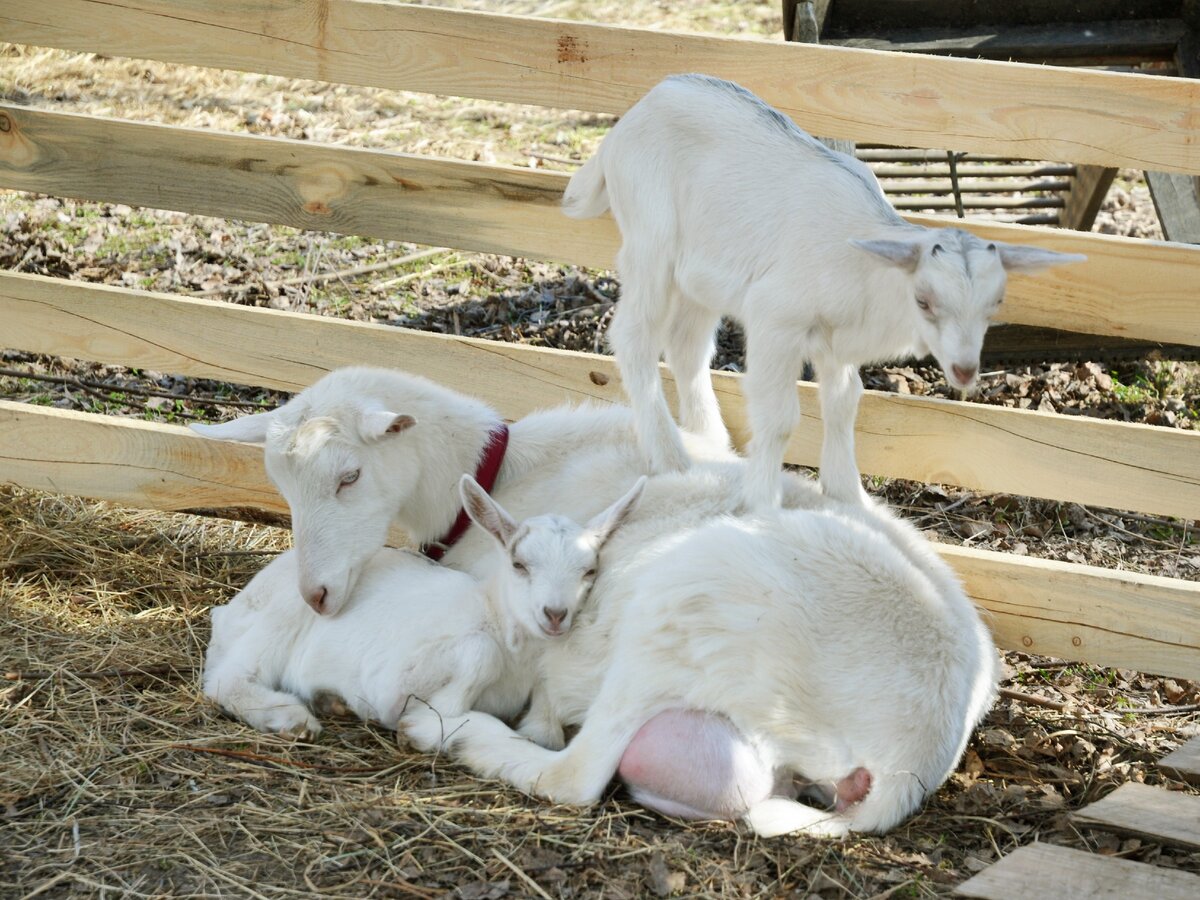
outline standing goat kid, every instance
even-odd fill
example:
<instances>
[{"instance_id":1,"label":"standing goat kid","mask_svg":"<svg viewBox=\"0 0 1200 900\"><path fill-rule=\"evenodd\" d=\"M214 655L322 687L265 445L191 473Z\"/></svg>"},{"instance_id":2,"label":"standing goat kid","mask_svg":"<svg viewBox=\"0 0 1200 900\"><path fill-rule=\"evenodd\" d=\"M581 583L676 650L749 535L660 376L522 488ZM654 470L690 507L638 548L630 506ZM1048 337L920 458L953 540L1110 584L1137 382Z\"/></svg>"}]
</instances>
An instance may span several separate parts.
<instances>
[{"instance_id":1,"label":"standing goat kid","mask_svg":"<svg viewBox=\"0 0 1200 900\"><path fill-rule=\"evenodd\" d=\"M415 707L453 717L475 707L505 718L518 714L535 688L536 658L547 641L566 635L596 576L599 550L635 507L645 483L644 477L623 497L584 526L560 515L542 515L518 525L471 477L463 475L460 485L463 503L472 520L494 539L503 560L486 584L408 552L383 548L370 559L346 609L337 617L320 617L296 601L297 554L291 550L268 564L228 605L212 609L212 636L203 675L204 692L226 710L256 728L308 739L319 733L321 725L309 710L348 708L361 717L395 728L401 716Z\"/></svg>"},{"instance_id":2,"label":"standing goat kid","mask_svg":"<svg viewBox=\"0 0 1200 900\"><path fill-rule=\"evenodd\" d=\"M854 419L862 389L858 366L882 360L933 354L952 386L968 390L976 380L983 336L1004 295L1007 271L1031 272L1085 258L1031 247L985 241L957 228L931 229L907 223L890 206L872 172L855 158L830 150L737 84L699 75L666 78L627 112L567 187L562 208L572 218L596 217L610 207L624 238L618 259L623 294L609 334L648 462L654 472L686 469L688 460L659 383L657 361L662 352L676 380L682 427L718 443L729 444L708 371L720 316L732 316L744 325L749 355L745 391L753 436L743 504L756 509L779 506L779 472L789 435L801 417L795 383L804 360L812 361L818 375L824 432L820 478L826 494L855 503L864 499L854 455Z\"/></svg>"}]
</instances>

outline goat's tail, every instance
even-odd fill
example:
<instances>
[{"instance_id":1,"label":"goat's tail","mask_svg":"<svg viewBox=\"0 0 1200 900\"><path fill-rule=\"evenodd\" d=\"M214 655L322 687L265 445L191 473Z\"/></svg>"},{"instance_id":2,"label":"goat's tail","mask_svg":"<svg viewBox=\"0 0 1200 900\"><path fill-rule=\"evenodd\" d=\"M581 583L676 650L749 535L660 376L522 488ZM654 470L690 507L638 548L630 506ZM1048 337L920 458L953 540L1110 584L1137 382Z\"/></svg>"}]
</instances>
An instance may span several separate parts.
<instances>
[{"instance_id":1,"label":"goat's tail","mask_svg":"<svg viewBox=\"0 0 1200 900\"><path fill-rule=\"evenodd\" d=\"M597 217L610 207L599 151L597 152L572 176L564 193L562 207L564 214L573 218L581 219Z\"/></svg>"},{"instance_id":2,"label":"goat's tail","mask_svg":"<svg viewBox=\"0 0 1200 900\"><path fill-rule=\"evenodd\" d=\"M839 812L816 809L791 799L773 797L753 805L745 816L746 820L757 834L764 837L800 832L819 837L843 837L851 831L881 833L897 825L917 810L927 792L927 788L915 774L902 773L896 775L874 778L870 791L861 802Z\"/></svg>"}]
</instances>

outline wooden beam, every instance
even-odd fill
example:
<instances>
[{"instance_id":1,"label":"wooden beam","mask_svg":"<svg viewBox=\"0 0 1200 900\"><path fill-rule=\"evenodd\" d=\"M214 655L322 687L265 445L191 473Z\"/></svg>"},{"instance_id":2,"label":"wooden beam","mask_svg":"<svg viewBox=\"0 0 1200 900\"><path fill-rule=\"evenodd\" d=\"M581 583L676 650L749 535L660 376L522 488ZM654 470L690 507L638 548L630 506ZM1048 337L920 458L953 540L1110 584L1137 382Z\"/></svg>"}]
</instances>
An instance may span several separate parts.
<instances>
[{"instance_id":1,"label":"wooden beam","mask_svg":"<svg viewBox=\"0 0 1200 900\"><path fill-rule=\"evenodd\" d=\"M1153 203L1166 239L1178 242L1200 244L1200 180L1193 176L1171 173L1147 171L1145 175L1150 191Z\"/></svg>"},{"instance_id":2,"label":"wooden beam","mask_svg":"<svg viewBox=\"0 0 1200 900\"><path fill-rule=\"evenodd\" d=\"M300 389L335 367L353 364L395 365L480 396L512 418L549 405L572 401L624 402L619 376L610 357L412 331L28 275L0 274L0 321L5 322L4 344L19 349L289 390ZM858 416L858 458L864 472L1191 518L1200 513L1200 434L1181 430L1017 410L956 401L867 392ZM821 425L814 385L798 386L805 417L788 446L787 461L811 466L819 462ZM743 444L748 432L739 376L714 372L714 384L730 429Z\"/></svg>"},{"instance_id":3,"label":"wooden beam","mask_svg":"<svg viewBox=\"0 0 1200 900\"><path fill-rule=\"evenodd\" d=\"M1035 180L1002 180L976 181L968 180L960 182L959 189L960 194L997 193L1064 192L1071 189L1072 182L1068 180L1043 179ZM885 194L947 194L953 192L953 184L948 180L922 179L902 180L885 179L880 181Z\"/></svg>"},{"instance_id":4,"label":"wooden beam","mask_svg":"<svg viewBox=\"0 0 1200 900\"><path fill-rule=\"evenodd\" d=\"M983 23L1014 25L1031 25L1104 20L1122 21L1178 17L1180 10L1180 0L1040 0L881 0L836 0L828 28L838 32L933 26L968 28Z\"/></svg>"},{"instance_id":5,"label":"wooden beam","mask_svg":"<svg viewBox=\"0 0 1200 900\"><path fill-rule=\"evenodd\" d=\"M201 0L128 0L118 5L102 0L0 0L0 35L15 42L362 85L621 114L665 75L696 70L738 81L817 135L888 143L1167 171L1200 172L1200 85L1184 79L915 55L903 58L876 51L703 36L353 0L246 0L232 4Z\"/></svg>"},{"instance_id":6,"label":"wooden beam","mask_svg":"<svg viewBox=\"0 0 1200 900\"><path fill-rule=\"evenodd\" d=\"M1028 197L1005 194L996 196L982 196L967 194L961 201L964 209L1030 209L1061 208L1065 207L1065 199L1055 196L1043 197ZM902 196L889 198L897 210L920 209L955 209L955 200L951 197L939 197Z\"/></svg>"},{"instance_id":7,"label":"wooden beam","mask_svg":"<svg viewBox=\"0 0 1200 900\"><path fill-rule=\"evenodd\" d=\"M1127 898L1153 898L1157 900L1191 900L1200 895L1200 878L1188 872L1041 843L1035 843L1017 849L956 888L957 895L985 900L1012 900L1019 897L1037 898L1044 897L1059 900L1123 900Z\"/></svg>"},{"instance_id":8,"label":"wooden beam","mask_svg":"<svg viewBox=\"0 0 1200 900\"><path fill-rule=\"evenodd\" d=\"M1200 797L1135 782L1127 782L1100 800L1070 814L1069 818L1077 825L1139 837L1151 841L1179 847L1192 851L1200 850Z\"/></svg>"},{"instance_id":9,"label":"wooden beam","mask_svg":"<svg viewBox=\"0 0 1200 900\"><path fill-rule=\"evenodd\" d=\"M1200 609L1200 583L1085 566L1066 566L1056 561L1024 557L1019 568L1010 568L1012 556L967 548L941 545L937 548L962 576L965 588L976 604L990 613L985 619L1001 648L1162 674L1190 668L1200 652L1200 625L1195 618ZM1146 618L1134 625L1126 615L1134 605Z\"/></svg>"},{"instance_id":10,"label":"wooden beam","mask_svg":"<svg viewBox=\"0 0 1200 900\"><path fill-rule=\"evenodd\" d=\"M568 177L519 168L337 147L297 140L255 137L42 111L0 105L0 186L90 200L116 202L292 226L511 255L573 260L586 265L612 266L619 238L610 219L575 222L558 209Z\"/></svg>"},{"instance_id":11,"label":"wooden beam","mask_svg":"<svg viewBox=\"0 0 1200 900\"><path fill-rule=\"evenodd\" d=\"M856 32L840 36L827 36L823 41L826 45L856 48L1038 63L1067 62L1075 65L1172 59L1185 26L1178 18L1125 21L1101 21L1009 26L974 23L966 26L936 27L922 26L873 32Z\"/></svg>"},{"instance_id":12,"label":"wooden beam","mask_svg":"<svg viewBox=\"0 0 1200 900\"><path fill-rule=\"evenodd\" d=\"M1062 219L1062 227L1080 231L1090 231L1117 172L1116 168L1107 168L1095 166L1080 166L1067 194Z\"/></svg>"},{"instance_id":13,"label":"wooden beam","mask_svg":"<svg viewBox=\"0 0 1200 900\"><path fill-rule=\"evenodd\" d=\"M1086 362L1098 359L1115 360L1137 360L1156 352L1163 358L1174 360L1191 360L1200 358L1200 349L1188 346L1084 334L1056 329L1014 325L995 325L989 329L985 338L982 364L986 370L1014 364L1037 364L1055 362Z\"/></svg>"},{"instance_id":14,"label":"wooden beam","mask_svg":"<svg viewBox=\"0 0 1200 900\"><path fill-rule=\"evenodd\" d=\"M1200 677L1200 584L945 546L937 548L965 581L969 594L995 615L994 630L1001 647L1027 650L1031 640L1034 652L1188 678ZM265 480L259 447L201 439L178 427L0 401L0 483L13 483L33 489L93 497L127 505L172 510L237 506L280 512L286 507ZM1087 614L1081 621L1064 621L1082 606ZM1069 635L1083 635L1077 645Z\"/></svg>"},{"instance_id":15,"label":"wooden beam","mask_svg":"<svg viewBox=\"0 0 1200 900\"><path fill-rule=\"evenodd\" d=\"M201 508L242 507L287 514L289 508L267 479L260 449L250 445L197 440L182 427L0 401L0 481L44 491L94 498L139 507L179 511Z\"/></svg>"},{"instance_id":16,"label":"wooden beam","mask_svg":"<svg viewBox=\"0 0 1200 900\"><path fill-rule=\"evenodd\" d=\"M471 250L569 261L587 266L612 267L620 239L611 217L577 221L563 216L558 207L568 177L564 174L320 145L302 141L229 134L0 106L0 187L358 234ZM1087 263L1058 268L1040 276L1012 277L1002 317L1005 322L1200 346L1200 249L1131 239L965 220L956 224L990 240L1026 243L1089 256ZM932 227L946 227L947 219L916 215L908 219Z\"/></svg>"},{"instance_id":17,"label":"wooden beam","mask_svg":"<svg viewBox=\"0 0 1200 900\"><path fill-rule=\"evenodd\" d=\"M1177 173L1146 171L1145 175L1164 235L1168 240L1200 244L1200 178ZM1200 80L1200 5L1192 1L1185 9L1188 26L1178 45L1176 52L1176 68L1181 76Z\"/></svg>"}]
</instances>

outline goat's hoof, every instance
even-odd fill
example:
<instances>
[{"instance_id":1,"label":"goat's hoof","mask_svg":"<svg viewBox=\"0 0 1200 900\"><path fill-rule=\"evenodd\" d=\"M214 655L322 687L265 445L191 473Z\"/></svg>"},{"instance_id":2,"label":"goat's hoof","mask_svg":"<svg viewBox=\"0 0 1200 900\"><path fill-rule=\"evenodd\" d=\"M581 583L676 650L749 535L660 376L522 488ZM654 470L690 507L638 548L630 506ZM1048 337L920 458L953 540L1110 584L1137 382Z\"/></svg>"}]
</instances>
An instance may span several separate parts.
<instances>
[{"instance_id":1,"label":"goat's hoof","mask_svg":"<svg viewBox=\"0 0 1200 900\"><path fill-rule=\"evenodd\" d=\"M443 724L439 716L406 716L397 723L396 733L398 746L405 747L420 752L429 753L439 751L443 744Z\"/></svg>"},{"instance_id":2,"label":"goat's hoof","mask_svg":"<svg viewBox=\"0 0 1200 900\"><path fill-rule=\"evenodd\" d=\"M310 741L316 738L322 731L322 726L306 707L299 706L281 708L275 711L267 725L266 730L276 733L286 739L301 741Z\"/></svg>"}]
</instances>

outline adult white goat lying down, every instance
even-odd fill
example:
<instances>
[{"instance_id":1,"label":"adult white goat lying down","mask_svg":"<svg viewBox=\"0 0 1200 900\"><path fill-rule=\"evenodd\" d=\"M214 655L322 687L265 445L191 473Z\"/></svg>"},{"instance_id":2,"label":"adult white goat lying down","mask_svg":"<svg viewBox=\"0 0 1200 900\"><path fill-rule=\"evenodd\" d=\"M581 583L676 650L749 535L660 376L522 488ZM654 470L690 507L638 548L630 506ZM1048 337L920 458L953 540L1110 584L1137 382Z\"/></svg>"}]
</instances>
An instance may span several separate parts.
<instances>
[{"instance_id":1,"label":"adult white goat lying down","mask_svg":"<svg viewBox=\"0 0 1200 900\"><path fill-rule=\"evenodd\" d=\"M351 366L331 372L275 410L214 425L190 426L204 437L264 443L267 472L291 508L300 596L319 613L334 615L343 607L368 559L385 543L390 524L403 528L418 545L438 542L462 519L457 484L462 472L477 472L487 463L499 464L492 495L518 518L555 511L580 521L596 514L629 488L643 468L627 407L565 406L530 414L505 429L502 417L482 402L401 371ZM489 537L472 528L444 554L445 564L481 575L489 568Z\"/></svg>"},{"instance_id":2,"label":"adult white goat lying down","mask_svg":"<svg viewBox=\"0 0 1200 900\"><path fill-rule=\"evenodd\" d=\"M555 751L518 739L501 721L480 712L445 718L423 709L404 721L404 729L416 746L432 750L444 739L451 753L479 775L499 777L527 792L576 805L594 802L619 772L641 802L669 814L710 818L744 818L762 835L804 830L820 836L889 829L911 814L952 771L973 728L994 698L998 674L996 650L974 607L948 568L913 529L879 510L845 506L842 511L779 511L756 518L716 518L686 530L668 530L654 517L665 484L676 478L676 498L688 475L651 478L640 513L610 542L603 571L571 634L543 654L541 702L522 726L522 732L552 746L564 723L582 726L566 749ZM837 806L831 813L795 801L794 777L817 784Z\"/></svg>"},{"instance_id":3,"label":"adult white goat lying down","mask_svg":"<svg viewBox=\"0 0 1200 900\"><path fill-rule=\"evenodd\" d=\"M269 563L228 605L212 609L212 635L203 675L204 692L226 710L256 728L308 739L322 730L309 707L347 707L359 716L394 728L404 712L425 704L442 715L459 715L474 707L507 718L518 714L535 691L536 657L547 641L566 634L595 577L600 549L637 503L646 479L584 527L562 516L543 515L518 524L472 479L462 476L462 503L473 521L496 542L496 573L484 583L410 552L383 548L370 558L346 608L336 617L319 617L296 599L297 554L290 550Z\"/></svg>"},{"instance_id":4,"label":"adult white goat lying down","mask_svg":"<svg viewBox=\"0 0 1200 900\"><path fill-rule=\"evenodd\" d=\"M967 389L975 383L984 332L1003 299L1007 271L1032 272L1085 257L983 240L957 228L931 229L907 223L890 206L872 172L856 158L830 150L747 90L700 74L666 78L621 117L595 154L570 180L562 204L567 216L596 217L610 206L624 239L618 258L623 293L609 335L635 416L638 435L653 472L680 470L689 463L664 399L656 365L662 352L676 380L683 428L728 445L708 369L720 316L732 316L744 325L748 350L745 396L753 435L744 504L759 510L779 505L778 469L800 412L795 383L804 361L812 361L818 376L824 431L820 477L825 493L846 501L864 500L854 456L854 420L862 385L857 371L860 364L932 353L952 386Z\"/></svg>"}]
</instances>

